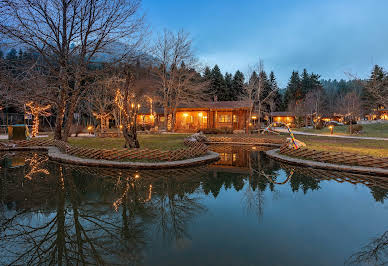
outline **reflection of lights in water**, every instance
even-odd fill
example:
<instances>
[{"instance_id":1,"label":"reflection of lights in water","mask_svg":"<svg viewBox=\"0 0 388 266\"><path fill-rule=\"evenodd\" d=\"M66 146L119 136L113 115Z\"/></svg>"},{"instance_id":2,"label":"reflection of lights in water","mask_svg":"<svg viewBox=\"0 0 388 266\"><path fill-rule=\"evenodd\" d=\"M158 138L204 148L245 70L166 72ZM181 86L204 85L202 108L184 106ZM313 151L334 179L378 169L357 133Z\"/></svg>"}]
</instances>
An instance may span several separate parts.
<instances>
[{"instance_id":1,"label":"reflection of lights in water","mask_svg":"<svg viewBox=\"0 0 388 266\"><path fill-rule=\"evenodd\" d=\"M31 168L31 169L25 176L26 179L31 180L32 180L33 175L36 174L40 173L42 174L49 175L50 173L47 169L41 168L39 166L49 160L46 158L42 160L42 158L38 156L39 155L35 153L32 158L28 158L25 160L27 164L28 163Z\"/></svg>"},{"instance_id":2,"label":"reflection of lights in water","mask_svg":"<svg viewBox=\"0 0 388 266\"><path fill-rule=\"evenodd\" d=\"M150 184L149 187L149 193L148 197L146 201L147 201L151 200L152 194L152 184Z\"/></svg>"}]
</instances>

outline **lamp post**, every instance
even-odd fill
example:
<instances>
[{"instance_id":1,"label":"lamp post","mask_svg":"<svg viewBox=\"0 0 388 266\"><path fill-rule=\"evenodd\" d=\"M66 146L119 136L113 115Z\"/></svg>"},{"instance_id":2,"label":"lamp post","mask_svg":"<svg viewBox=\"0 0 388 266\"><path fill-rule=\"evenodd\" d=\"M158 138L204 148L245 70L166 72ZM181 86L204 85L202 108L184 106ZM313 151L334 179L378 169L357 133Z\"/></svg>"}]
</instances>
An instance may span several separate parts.
<instances>
[{"instance_id":1,"label":"lamp post","mask_svg":"<svg viewBox=\"0 0 388 266\"><path fill-rule=\"evenodd\" d=\"M330 130L330 134L333 135L333 131L334 127L335 126L331 125L329 127Z\"/></svg>"}]
</instances>

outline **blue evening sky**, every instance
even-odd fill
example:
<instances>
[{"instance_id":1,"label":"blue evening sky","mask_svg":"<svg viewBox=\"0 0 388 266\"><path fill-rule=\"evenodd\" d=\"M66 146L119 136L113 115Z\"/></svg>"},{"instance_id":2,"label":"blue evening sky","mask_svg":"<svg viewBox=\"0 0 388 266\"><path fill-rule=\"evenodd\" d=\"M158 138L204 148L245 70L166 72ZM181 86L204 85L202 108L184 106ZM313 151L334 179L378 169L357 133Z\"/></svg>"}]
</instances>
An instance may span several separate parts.
<instances>
[{"instance_id":1,"label":"blue evening sky","mask_svg":"<svg viewBox=\"0 0 388 266\"><path fill-rule=\"evenodd\" d=\"M264 62L265 70L274 71L282 88L286 85L292 70L300 70L304 68L319 74L326 79L333 78L347 78L346 71L363 78L368 76L373 64L378 64L388 68L388 0L382 0L265 0L261 1L235 0L193 0L189 1L169 0L143 0L143 6L154 35L165 28L173 30L183 29L190 33L194 41L195 51L202 64L212 66L217 63L223 72L235 72L238 68L245 73L250 65L257 63L260 57Z\"/></svg>"}]
</instances>

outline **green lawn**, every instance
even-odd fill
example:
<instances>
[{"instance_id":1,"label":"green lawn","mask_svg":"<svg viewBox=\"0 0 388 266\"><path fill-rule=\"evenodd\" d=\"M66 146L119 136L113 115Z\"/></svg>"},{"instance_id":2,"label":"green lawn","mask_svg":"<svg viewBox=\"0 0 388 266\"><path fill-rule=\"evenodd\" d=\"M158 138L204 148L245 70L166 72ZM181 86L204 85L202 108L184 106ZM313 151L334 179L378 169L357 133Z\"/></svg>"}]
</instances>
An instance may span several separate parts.
<instances>
[{"instance_id":1,"label":"green lawn","mask_svg":"<svg viewBox=\"0 0 388 266\"><path fill-rule=\"evenodd\" d=\"M138 135L139 142L141 148L155 149L164 150L174 150L178 149L185 148L182 140L190 134L169 134L155 135L149 134L151 135ZM87 148L110 149L114 148L119 149L124 147L125 142L124 138L105 138L83 137L69 137L69 143L75 146L83 147Z\"/></svg>"},{"instance_id":2,"label":"green lawn","mask_svg":"<svg viewBox=\"0 0 388 266\"><path fill-rule=\"evenodd\" d=\"M295 135L296 139L300 140L306 143L307 147L312 149L324 151L349 152L368 155L379 157L388 157L388 141L380 140L367 140L349 139L341 138L323 137L311 136L299 135Z\"/></svg>"},{"instance_id":3,"label":"green lawn","mask_svg":"<svg viewBox=\"0 0 388 266\"><path fill-rule=\"evenodd\" d=\"M362 133L356 135L356 136L373 137L381 137L388 138L388 123L377 123L379 124L374 124L362 125L363 129ZM305 128L295 129L295 131L300 131L310 133L321 134L325 134L329 135L330 134L330 130L326 127L321 130L317 130L312 128ZM334 134L337 135L350 135L348 132L348 126L337 126L335 127L334 128Z\"/></svg>"}]
</instances>

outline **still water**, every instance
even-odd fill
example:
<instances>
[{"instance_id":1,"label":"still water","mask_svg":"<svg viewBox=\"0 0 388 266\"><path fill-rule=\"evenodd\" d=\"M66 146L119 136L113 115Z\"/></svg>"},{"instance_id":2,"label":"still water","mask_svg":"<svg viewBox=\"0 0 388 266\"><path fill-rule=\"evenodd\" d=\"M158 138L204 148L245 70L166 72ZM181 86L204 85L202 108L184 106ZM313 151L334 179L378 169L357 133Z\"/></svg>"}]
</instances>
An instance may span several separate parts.
<instances>
[{"instance_id":1,"label":"still water","mask_svg":"<svg viewBox=\"0 0 388 266\"><path fill-rule=\"evenodd\" d=\"M53 264L90 265L342 265L346 264L379 265L388 264L388 178L366 176L295 167L278 163L268 158L257 148L216 146L212 148L221 154L221 160L213 165L192 168L158 171L140 171L81 167L51 162L43 153L0 153L0 265L48 265Z\"/></svg>"}]
</instances>

